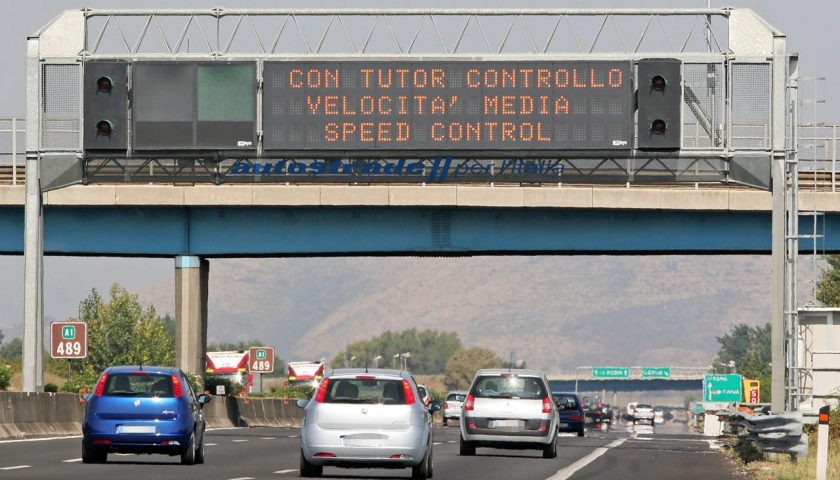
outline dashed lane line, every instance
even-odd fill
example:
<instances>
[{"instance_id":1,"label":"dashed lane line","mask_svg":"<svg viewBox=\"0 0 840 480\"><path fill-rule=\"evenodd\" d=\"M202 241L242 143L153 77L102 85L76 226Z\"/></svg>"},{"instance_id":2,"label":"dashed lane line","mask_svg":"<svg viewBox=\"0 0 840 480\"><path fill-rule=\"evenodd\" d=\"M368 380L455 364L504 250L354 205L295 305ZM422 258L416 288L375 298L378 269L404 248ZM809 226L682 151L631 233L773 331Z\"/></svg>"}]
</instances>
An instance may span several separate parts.
<instances>
[{"instance_id":1,"label":"dashed lane line","mask_svg":"<svg viewBox=\"0 0 840 480\"><path fill-rule=\"evenodd\" d=\"M261 437L261 440L272 440L276 439L276 437Z\"/></svg>"},{"instance_id":2,"label":"dashed lane line","mask_svg":"<svg viewBox=\"0 0 840 480\"><path fill-rule=\"evenodd\" d=\"M62 463L72 463L81 462L82 460L82 458L75 458L71 459L63 460Z\"/></svg>"},{"instance_id":3,"label":"dashed lane line","mask_svg":"<svg viewBox=\"0 0 840 480\"><path fill-rule=\"evenodd\" d=\"M31 466L29 465L16 465L18 466L0 467L0 470L5 471L16 470L20 469L31 468Z\"/></svg>"},{"instance_id":4,"label":"dashed lane line","mask_svg":"<svg viewBox=\"0 0 840 480\"><path fill-rule=\"evenodd\" d=\"M230 479L228 480L255 480L254 477L239 477Z\"/></svg>"},{"instance_id":5,"label":"dashed lane line","mask_svg":"<svg viewBox=\"0 0 840 480\"><path fill-rule=\"evenodd\" d=\"M624 443L628 439L622 438L612 442L604 447L596 448L594 451L570 465L560 470L547 480L568 480L573 474L582 469L600 457L610 449L617 447Z\"/></svg>"},{"instance_id":6,"label":"dashed lane line","mask_svg":"<svg viewBox=\"0 0 840 480\"><path fill-rule=\"evenodd\" d=\"M218 444L216 443L205 443L205 446L218 446Z\"/></svg>"},{"instance_id":7,"label":"dashed lane line","mask_svg":"<svg viewBox=\"0 0 840 480\"><path fill-rule=\"evenodd\" d=\"M235 443L239 443L248 442L248 440L246 439L234 439L233 442Z\"/></svg>"},{"instance_id":8,"label":"dashed lane line","mask_svg":"<svg viewBox=\"0 0 840 480\"><path fill-rule=\"evenodd\" d=\"M281 470L273 472L275 474L284 474L296 472L299 471L296 469L288 469L284 470Z\"/></svg>"}]
</instances>

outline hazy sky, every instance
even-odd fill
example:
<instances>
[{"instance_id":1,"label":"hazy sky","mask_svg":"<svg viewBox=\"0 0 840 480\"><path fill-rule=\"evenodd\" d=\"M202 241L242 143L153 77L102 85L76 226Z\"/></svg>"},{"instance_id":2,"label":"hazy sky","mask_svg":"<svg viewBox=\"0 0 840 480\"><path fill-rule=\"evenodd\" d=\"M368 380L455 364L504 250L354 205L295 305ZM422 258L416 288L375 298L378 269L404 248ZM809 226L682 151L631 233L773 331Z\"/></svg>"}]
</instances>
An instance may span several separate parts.
<instances>
[{"instance_id":1,"label":"hazy sky","mask_svg":"<svg viewBox=\"0 0 840 480\"><path fill-rule=\"evenodd\" d=\"M136 8L141 5L146 8L245 6L257 8L274 7L421 7L427 6L503 8L520 7L705 7L706 0L638 0L634 1L606 0L525 0L423 1L359 1L339 0L277 1L255 0L240 2L181 0L146 0L141 2L124 0L29 0L12 2L7 1L0 19L0 65L4 66L0 78L0 117L24 116L24 57L26 36L40 28L64 9L92 7ZM727 5L752 8L788 36L790 50L800 53L800 74L826 76L825 93L819 96L828 99L818 115L824 121L838 121L838 116L832 113L840 100L840 94L834 86L840 77L840 50L836 46L837 17L840 12L840 2L828 0L801 0L797 2L782 0L732 0L727 2L712 1L713 6ZM126 259L58 258L51 257L46 260L45 316L55 319L62 319L74 314L79 301L93 286L105 291L112 282L120 282L133 291L174 275L173 261L169 259ZM22 315L23 257L0 257L0 302L4 307L0 320L0 328L12 336L20 333Z\"/></svg>"}]
</instances>

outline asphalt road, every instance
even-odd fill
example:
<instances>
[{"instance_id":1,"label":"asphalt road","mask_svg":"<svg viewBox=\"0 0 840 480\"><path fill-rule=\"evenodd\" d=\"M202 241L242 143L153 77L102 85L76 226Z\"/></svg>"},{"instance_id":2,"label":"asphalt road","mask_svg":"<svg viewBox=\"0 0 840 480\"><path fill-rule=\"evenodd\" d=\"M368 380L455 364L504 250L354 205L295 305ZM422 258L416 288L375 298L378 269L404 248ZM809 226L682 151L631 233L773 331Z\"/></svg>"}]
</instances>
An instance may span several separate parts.
<instances>
[{"instance_id":1,"label":"asphalt road","mask_svg":"<svg viewBox=\"0 0 840 480\"><path fill-rule=\"evenodd\" d=\"M542 459L539 451L479 449L475 457L461 457L458 453L458 433L455 427L438 428L435 432L434 465L436 479L488 479L617 480L621 479L670 480L731 480L736 478L723 455L713 450L709 441L698 436L674 433L676 429L665 426L655 431L631 431L621 426L609 432L589 432L586 437L561 436L558 440L558 458ZM86 465L81 463L80 437L34 441L0 441L0 479L83 479L97 478L156 479L195 478L228 480L298 478L299 433L296 429L256 428L215 430L208 432L205 465L180 466L179 457L122 455L110 455L105 465ZM324 478L410 478L410 470L357 470L325 468Z\"/></svg>"}]
</instances>

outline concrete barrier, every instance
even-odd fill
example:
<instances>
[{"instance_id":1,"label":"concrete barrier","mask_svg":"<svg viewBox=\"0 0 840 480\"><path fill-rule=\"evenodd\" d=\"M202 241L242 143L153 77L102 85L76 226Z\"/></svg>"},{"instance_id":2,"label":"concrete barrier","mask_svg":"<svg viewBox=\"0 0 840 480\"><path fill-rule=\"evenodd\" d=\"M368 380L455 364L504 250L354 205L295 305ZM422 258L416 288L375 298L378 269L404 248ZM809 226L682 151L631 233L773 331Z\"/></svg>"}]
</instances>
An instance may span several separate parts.
<instances>
[{"instance_id":1,"label":"concrete barrier","mask_svg":"<svg viewBox=\"0 0 840 480\"><path fill-rule=\"evenodd\" d=\"M81 434L81 424L85 406L79 402L79 396L74 394L56 393L36 393L0 392L0 438L29 438L47 436L76 435Z\"/></svg>"},{"instance_id":2,"label":"concrete barrier","mask_svg":"<svg viewBox=\"0 0 840 480\"><path fill-rule=\"evenodd\" d=\"M85 405L79 401L80 395L64 393L36 393L0 392L0 439L19 439L49 436L80 435ZM261 398L249 399L214 396L212 401L204 407L207 428L258 427L300 427L304 411L296 406L296 399L275 399Z\"/></svg>"}]
</instances>

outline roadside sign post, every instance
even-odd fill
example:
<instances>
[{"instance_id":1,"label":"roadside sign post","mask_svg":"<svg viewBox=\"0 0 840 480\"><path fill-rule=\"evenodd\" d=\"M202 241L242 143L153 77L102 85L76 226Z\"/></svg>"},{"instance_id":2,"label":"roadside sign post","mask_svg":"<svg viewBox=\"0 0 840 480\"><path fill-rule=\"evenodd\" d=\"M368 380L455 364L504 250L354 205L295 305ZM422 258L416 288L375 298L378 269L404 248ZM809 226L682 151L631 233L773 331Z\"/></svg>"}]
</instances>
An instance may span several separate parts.
<instances>
[{"instance_id":1,"label":"roadside sign post","mask_svg":"<svg viewBox=\"0 0 840 480\"><path fill-rule=\"evenodd\" d=\"M81 359L86 358L88 349L87 342L87 326L85 322L52 322L50 325L50 350L51 358L58 359Z\"/></svg>"},{"instance_id":2,"label":"roadside sign post","mask_svg":"<svg viewBox=\"0 0 840 480\"><path fill-rule=\"evenodd\" d=\"M671 378L671 367L643 367L641 375L642 378Z\"/></svg>"},{"instance_id":3,"label":"roadside sign post","mask_svg":"<svg viewBox=\"0 0 840 480\"><path fill-rule=\"evenodd\" d=\"M736 374L707 374L704 378L703 386L704 390L704 401L728 403L733 402L741 402L743 398L743 379L742 375Z\"/></svg>"},{"instance_id":4,"label":"roadside sign post","mask_svg":"<svg viewBox=\"0 0 840 480\"><path fill-rule=\"evenodd\" d=\"M816 480L826 480L827 476L828 445L829 441L829 432L830 406L827 405L820 408L819 413L819 419L817 445L816 468Z\"/></svg>"},{"instance_id":5,"label":"roadside sign post","mask_svg":"<svg viewBox=\"0 0 840 480\"><path fill-rule=\"evenodd\" d=\"M274 347L252 347L249 349L248 370L251 373L272 373L274 370Z\"/></svg>"},{"instance_id":6,"label":"roadside sign post","mask_svg":"<svg viewBox=\"0 0 840 480\"><path fill-rule=\"evenodd\" d=\"M592 367L592 377L597 378L630 378L631 368L627 367Z\"/></svg>"}]
</instances>

